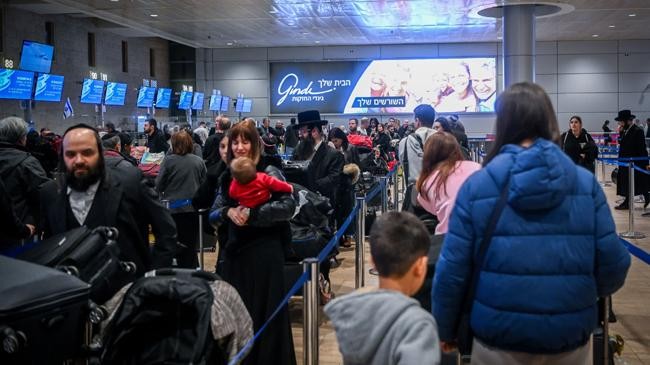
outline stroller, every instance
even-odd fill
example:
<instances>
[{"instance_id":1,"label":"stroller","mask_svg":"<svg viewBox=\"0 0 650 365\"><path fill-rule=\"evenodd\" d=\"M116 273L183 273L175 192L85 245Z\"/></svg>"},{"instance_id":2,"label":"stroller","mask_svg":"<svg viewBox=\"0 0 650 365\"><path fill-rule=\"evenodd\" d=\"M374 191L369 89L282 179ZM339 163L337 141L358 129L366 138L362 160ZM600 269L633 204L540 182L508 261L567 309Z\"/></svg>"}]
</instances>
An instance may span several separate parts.
<instances>
[{"instance_id":1,"label":"stroller","mask_svg":"<svg viewBox=\"0 0 650 365\"><path fill-rule=\"evenodd\" d=\"M237 354L253 336L252 321L236 290L216 275L201 271L185 269L163 269L150 272L130 285L123 288L105 305L110 315L100 334L95 340L96 347L101 348L101 364L225 364Z\"/></svg>"}]
</instances>

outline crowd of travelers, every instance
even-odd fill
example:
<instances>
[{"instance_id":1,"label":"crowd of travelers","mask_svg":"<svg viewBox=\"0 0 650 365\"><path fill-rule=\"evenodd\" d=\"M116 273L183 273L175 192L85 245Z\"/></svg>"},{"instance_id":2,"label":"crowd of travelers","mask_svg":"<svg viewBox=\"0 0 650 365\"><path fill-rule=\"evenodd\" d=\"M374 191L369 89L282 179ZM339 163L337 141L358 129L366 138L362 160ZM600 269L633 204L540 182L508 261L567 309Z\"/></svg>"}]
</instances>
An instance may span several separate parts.
<instances>
[{"instance_id":1,"label":"crowd of travelers","mask_svg":"<svg viewBox=\"0 0 650 365\"><path fill-rule=\"evenodd\" d=\"M130 134L119 131L110 123L101 131L83 123L69 127L61 137L44 128L38 133L17 116L0 120L0 198L2 202L1 245L4 250L79 227L116 226L121 258L136 263L137 270L110 284L116 290L152 269L175 266L196 269L198 233L196 209L208 209L206 229L218 237L219 251L215 272L236 289L251 317L255 333L263 326L286 294L285 265L291 250L292 226L300 201L297 190L305 189L326 198L331 208L326 224L334 233L354 208L355 192L361 188L364 172L370 176L385 174L399 162L407 186L401 212L385 213L378 217L369 233L372 263L379 276L379 288L364 288L332 300L328 273L336 261L336 249L321 266L324 309L334 326L345 364L439 364L449 352L471 349L473 364L590 364L592 333L597 323L597 299L609 296L623 286L631 258L619 240L605 196L594 175L598 148L577 115L570 118L568 130L562 134L548 95L536 84L520 83L507 88L496 101L495 142L482 164L470 161L468 138L458 115L439 116L429 103L415 107L413 122L391 118L383 124L376 118L350 118L346 126L334 127L315 110L298 113L287 125L264 118L259 125L250 117L233 124L226 116L217 117L214 124L160 129L155 118L145 123L146 154L161 154L161 162L154 173L142 167ZM261 335L245 359L246 364L296 364L288 308L284 307ZM647 156L643 131L637 131L630 110L619 112L621 156ZM308 161L301 184L287 184L287 160ZM626 196L626 173L619 173L618 194ZM356 232L352 226L345 233L340 245L347 247ZM192 202L178 206L163 204L180 201ZM617 209L627 208L627 199ZM156 242L150 247L150 232Z\"/></svg>"}]
</instances>

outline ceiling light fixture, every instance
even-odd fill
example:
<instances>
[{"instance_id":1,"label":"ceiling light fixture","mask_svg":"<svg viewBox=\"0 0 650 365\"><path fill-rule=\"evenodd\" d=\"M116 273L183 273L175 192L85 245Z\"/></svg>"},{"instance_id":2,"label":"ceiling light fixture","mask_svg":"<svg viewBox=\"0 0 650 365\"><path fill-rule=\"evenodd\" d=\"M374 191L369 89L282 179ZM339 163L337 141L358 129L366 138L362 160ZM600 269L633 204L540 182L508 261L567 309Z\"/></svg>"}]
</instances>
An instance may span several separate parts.
<instances>
[{"instance_id":1,"label":"ceiling light fixture","mask_svg":"<svg viewBox=\"0 0 650 365\"><path fill-rule=\"evenodd\" d=\"M317 44L321 42L318 40L316 40L315 43L317 43Z\"/></svg>"},{"instance_id":2,"label":"ceiling light fixture","mask_svg":"<svg viewBox=\"0 0 650 365\"><path fill-rule=\"evenodd\" d=\"M631 14L627 15L630 17L634 17L637 15L633 13Z\"/></svg>"},{"instance_id":3,"label":"ceiling light fixture","mask_svg":"<svg viewBox=\"0 0 650 365\"><path fill-rule=\"evenodd\" d=\"M615 28L615 25L609 25L609 28Z\"/></svg>"},{"instance_id":4,"label":"ceiling light fixture","mask_svg":"<svg viewBox=\"0 0 650 365\"><path fill-rule=\"evenodd\" d=\"M231 42L227 42L228 47L229 46L232 46L234 44Z\"/></svg>"},{"instance_id":5,"label":"ceiling light fixture","mask_svg":"<svg viewBox=\"0 0 650 365\"><path fill-rule=\"evenodd\" d=\"M593 33L592 37L596 38L600 36L598 34L594 34Z\"/></svg>"},{"instance_id":6,"label":"ceiling light fixture","mask_svg":"<svg viewBox=\"0 0 650 365\"><path fill-rule=\"evenodd\" d=\"M150 17L154 17L154 18L159 16L157 15L159 14L150 14Z\"/></svg>"}]
</instances>

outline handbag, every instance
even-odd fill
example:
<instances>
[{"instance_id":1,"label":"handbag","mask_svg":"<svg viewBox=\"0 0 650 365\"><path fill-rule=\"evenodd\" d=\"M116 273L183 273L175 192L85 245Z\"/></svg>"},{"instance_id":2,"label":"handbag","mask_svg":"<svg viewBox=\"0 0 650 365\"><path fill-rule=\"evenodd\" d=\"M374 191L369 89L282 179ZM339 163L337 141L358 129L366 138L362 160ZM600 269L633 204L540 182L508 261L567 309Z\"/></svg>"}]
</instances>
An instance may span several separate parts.
<instances>
[{"instance_id":1,"label":"handbag","mask_svg":"<svg viewBox=\"0 0 650 365\"><path fill-rule=\"evenodd\" d=\"M471 319L471 315L478 279L496 226L503 210L507 203L509 183L506 183L501 192L500 197L492 213L487 227L479 248L478 254L474 263L473 271L470 283L464 299L461 315L458 322L457 333L458 350L461 355L470 355L472 350L473 334L470 323Z\"/></svg>"}]
</instances>

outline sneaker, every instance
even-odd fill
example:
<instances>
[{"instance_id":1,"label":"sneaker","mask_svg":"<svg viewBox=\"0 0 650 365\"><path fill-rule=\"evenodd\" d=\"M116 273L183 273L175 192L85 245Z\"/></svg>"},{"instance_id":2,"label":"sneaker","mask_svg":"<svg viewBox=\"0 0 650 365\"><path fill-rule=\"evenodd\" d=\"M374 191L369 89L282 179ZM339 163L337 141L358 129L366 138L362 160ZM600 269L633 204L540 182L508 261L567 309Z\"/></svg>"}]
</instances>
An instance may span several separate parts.
<instances>
[{"instance_id":1,"label":"sneaker","mask_svg":"<svg viewBox=\"0 0 650 365\"><path fill-rule=\"evenodd\" d=\"M369 274L373 275L378 276L378 271L374 268L370 268L369 270Z\"/></svg>"},{"instance_id":2,"label":"sneaker","mask_svg":"<svg viewBox=\"0 0 650 365\"><path fill-rule=\"evenodd\" d=\"M614 208L616 210L629 210L629 205L625 203L623 203L619 205Z\"/></svg>"}]
</instances>

